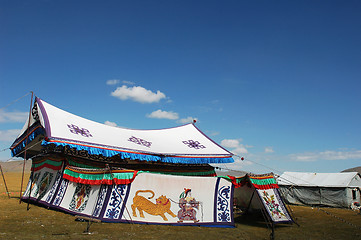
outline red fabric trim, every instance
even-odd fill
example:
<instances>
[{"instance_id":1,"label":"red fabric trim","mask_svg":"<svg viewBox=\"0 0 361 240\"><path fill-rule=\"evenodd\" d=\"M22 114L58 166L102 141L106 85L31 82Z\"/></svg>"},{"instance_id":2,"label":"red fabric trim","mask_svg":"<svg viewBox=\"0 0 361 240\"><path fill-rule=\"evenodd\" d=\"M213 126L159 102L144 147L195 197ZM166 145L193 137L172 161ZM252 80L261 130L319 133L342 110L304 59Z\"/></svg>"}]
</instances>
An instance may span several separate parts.
<instances>
[{"instance_id":1,"label":"red fabric trim","mask_svg":"<svg viewBox=\"0 0 361 240\"><path fill-rule=\"evenodd\" d=\"M262 185L253 184L256 189L267 190L265 189L270 189L279 188L278 184L274 184Z\"/></svg>"},{"instance_id":2,"label":"red fabric trim","mask_svg":"<svg viewBox=\"0 0 361 240\"><path fill-rule=\"evenodd\" d=\"M231 180L231 181L235 188L238 188L244 185L242 182L237 183L237 178L233 176L227 175Z\"/></svg>"},{"instance_id":3,"label":"red fabric trim","mask_svg":"<svg viewBox=\"0 0 361 240\"><path fill-rule=\"evenodd\" d=\"M46 163L38 167L34 168L32 166L31 171L36 171L41 170L41 169L46 167L47 168L54 170L60 170L62 166L61 165L59 166L54 166Z\"/></svg>"}]
</instances>

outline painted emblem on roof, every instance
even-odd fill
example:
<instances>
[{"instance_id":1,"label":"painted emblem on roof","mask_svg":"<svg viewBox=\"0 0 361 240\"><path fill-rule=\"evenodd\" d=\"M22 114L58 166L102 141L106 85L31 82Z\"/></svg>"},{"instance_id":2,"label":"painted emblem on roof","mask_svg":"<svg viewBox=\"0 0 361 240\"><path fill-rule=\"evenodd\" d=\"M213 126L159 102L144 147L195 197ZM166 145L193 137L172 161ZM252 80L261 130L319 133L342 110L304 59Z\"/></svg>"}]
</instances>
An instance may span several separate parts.
<instances>
[{"instance_id":1,"label":"painted emblem on roof","mask_svg":"<svg viewBox=\"0 0 361 240\"><path fill-rule=\"evenodd\" d=\"M200 142L192 140L187 140L189 141L181 141L185 144L190 148L201 149L206 148L205 146L200 144Z\"/></svg>"},{"instance_id":2,"label":"painted emblem on roof","mask_svg":"<svg viewBox=\"0 0 361 240\"><path fill-rule=\"evenodd\" d=\"M149 142L143 139L132 136L133 137L131 137L127 140L130 141L140 145L142 145L149 148L151 147L152 142Z\"/></svg>"},{"instance_id":3,"label":"painted emblem on roof","mask_svg":"<svg viewBox=\"0 0 361 240\"><path fill-rule=\"evenodd\" d=\"M92 136L89 130L84 128L80 128L77 126L73 124L67 124L67 125L69 128L70 132L74 133L75 134L79 134L84 137L92 137Z\"/></svg>"}]
</instances>

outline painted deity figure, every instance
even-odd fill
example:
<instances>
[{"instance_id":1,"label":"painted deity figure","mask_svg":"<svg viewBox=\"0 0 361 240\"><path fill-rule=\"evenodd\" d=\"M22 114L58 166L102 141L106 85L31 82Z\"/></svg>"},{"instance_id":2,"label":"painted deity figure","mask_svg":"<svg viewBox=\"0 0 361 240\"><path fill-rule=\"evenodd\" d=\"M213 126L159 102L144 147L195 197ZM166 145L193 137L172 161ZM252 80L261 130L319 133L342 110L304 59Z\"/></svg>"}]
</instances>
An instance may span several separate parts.
<instances>
[{"instance_id":1,"label":"painted deity figure","mask_svg":"<svg viewBox=\"0 0 361 240\"><path fill-rule=\"evenodd\" d=\"M85 190L85 185L83 185L80 190L77 194L76 198L75 202L76 200L76 209L79 209L80 207L83 203L86 195Z\"/></svg>"},{"instance_id":2,"label":"painted deity figure","mask_svg":"<svg viewBox=\"0 0 361 240\"><path fill-rule=\"evenodd\" d=\"M200 222L198 221L196 215L197 213L196 208L198 211L199 207L199 203L193 196L192 198L191 189L186 189L185 187L184 192L181 193L179 201L179 205L180 209L178 212L178 216L179 220L178 222L189 221Z\"/></svg>"}]
</instances>

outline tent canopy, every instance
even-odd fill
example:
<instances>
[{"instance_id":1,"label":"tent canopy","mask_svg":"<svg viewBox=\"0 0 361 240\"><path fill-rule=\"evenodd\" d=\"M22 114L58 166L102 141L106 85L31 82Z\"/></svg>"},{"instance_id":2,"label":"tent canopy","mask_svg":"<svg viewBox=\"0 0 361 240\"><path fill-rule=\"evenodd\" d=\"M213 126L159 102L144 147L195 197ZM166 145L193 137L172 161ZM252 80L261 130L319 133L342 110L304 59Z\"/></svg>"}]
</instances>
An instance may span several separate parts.
<instances>
[{"instance_id":1,"label":"tent canopy","mask_svg":"<svg viewBox=\"0 0 361 240\"><path fill-rule=\"evenodd\" d=\"M285 172L277 179L279 185L293 185L297 186L320 187L361 187L360 175L356 172L329 173L318 173L296 172Z\"/></svg>"},{"instance_id":2,"label":"tent canopy","mask_svg":"<svg viewBox=\"0 0 361 240\"><path fill-rule=\"evenodd\" d=\"M13 155L17 155L24 150L26 144L37 141L41 141L42 147L53 143L57 146L66 146L80 150L86 150L89 154L102 155L108 157L119 155L124 159L167 162L172 163L200 164L211 163L226 163L233 162L232 154L213 141L203 133L192 123L172 128L152 130L140 130L115 127L99 123L83 118L60 109L38 98L36 98L32 113L28 121L24 126L22 131L11 147ZM39 138L39 135L44 136Z\"/></svg>"}]
</instances>

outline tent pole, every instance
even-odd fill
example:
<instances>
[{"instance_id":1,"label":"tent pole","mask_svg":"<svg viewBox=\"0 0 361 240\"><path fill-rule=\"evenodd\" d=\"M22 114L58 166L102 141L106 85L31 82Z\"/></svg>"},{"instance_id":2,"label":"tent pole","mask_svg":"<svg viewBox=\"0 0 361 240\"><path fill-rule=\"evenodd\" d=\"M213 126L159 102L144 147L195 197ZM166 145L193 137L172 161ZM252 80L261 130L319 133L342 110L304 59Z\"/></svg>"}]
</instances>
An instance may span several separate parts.
<instances>
[{"instance_id":1,"label":"tent pole","mask_svg":"<svg viewBox=\"0 0 361 240\"><path fill-rule=\"evenodd\" d=\"M28 135L26 138L26 141L24 155L23 169L22 174L21 186L20 193L19 204L21 204L21 200L23 187L24 174L25 170L25 165L27 158L27 149L28 139ZM31 98L29 114L28 121L27 132L27 136L29 132L30 123L32 108L33 97L33 93L31 90Z\"/></svg>"},{"instance_id":2,"label":"tent pole","mask_svg":"<svg viewBox=\"0 0 361 240\"><path fill-rule=\"evenodd\" d=\"M249 210L251 205L252 200L256 191L256 189L254 189L254 190L251 197L248 205L245 212L248 213Z\"/></svg>"},{"instance_id":3,"label":"tent pole","mask_svg":"<svg viewBox=\"0 0 361 240\"><path fill-rule=\"evenodd\" d=\"M272 231L270 237L271 240L274 240L275 238L275 228L273 220L272 222Z\"/></svg>"},{"instance_id":4,"label":"tent pole","mask_svg":"<svg viewBox=\"0 0 361 240\"><path fill-rule=\"evenodd\" d=\"M0 164L0 168L2 176L6 190L9 200L10 199L10 195L8 190L6 182L3 171L1 166Z\"/></svg>"},{"instance_id":5,"label":"tent pole","mask_svg":"<svg viewBox=\"0 0 361 240\"><path fill-rule=\"evenodd\" d=\"M30 205L30 200L32 188L34 173L32 172L30 176L30 180L29 178L30 185L28 186L30 186L28 199L27 202L27 210L28 212L30 208L29 203Z\"/></svg>"}]
</instances>

